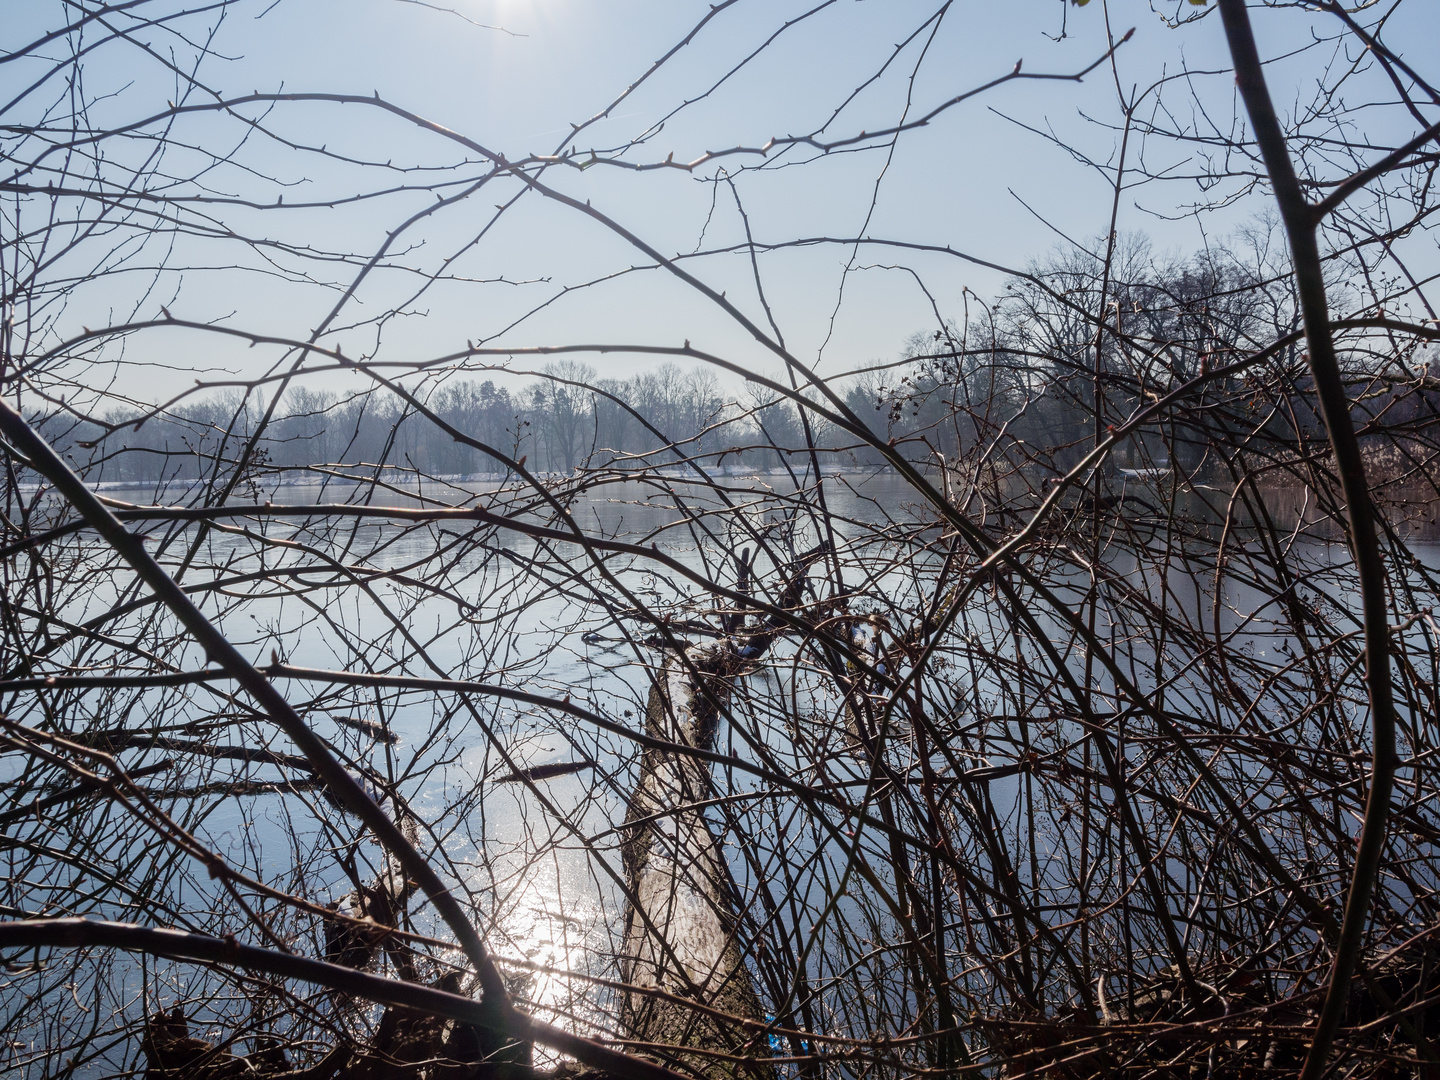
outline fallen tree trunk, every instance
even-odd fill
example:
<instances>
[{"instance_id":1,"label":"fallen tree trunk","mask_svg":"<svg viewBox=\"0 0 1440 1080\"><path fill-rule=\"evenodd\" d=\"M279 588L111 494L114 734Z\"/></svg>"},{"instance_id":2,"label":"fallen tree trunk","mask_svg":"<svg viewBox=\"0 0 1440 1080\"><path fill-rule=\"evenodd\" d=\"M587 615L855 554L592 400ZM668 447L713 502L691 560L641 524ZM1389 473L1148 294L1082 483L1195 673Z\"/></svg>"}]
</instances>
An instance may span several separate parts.
<instances>
[{"instance_id":1,"label":"fallen tree trunk","mask_svg":"<svg viewBox=\"0 0 1440 1080\"><path fill-rule=\"evenodd\" d=\"M708 764L686 754L647 749L642 756L641 775L629 805L624 853L627 879L633 901L626 909L623 970L625 981L639 987L655 987L739 1017L760 1020L764 1015L736 935L737 891L719 840L700 810L691 808L709 796ZM738 672L738 657L728 643L668 655L648 698L646 730L660 739L703 749L711 748L717 717L713 695L729 686ZM768 1064L739 1064L706 1057L703 1051L743 1054L751 1035L741 1027L671 1000L632 992L623 1003L622 1026L633 1040L692 1048L703 1053L681 1056L688 1066L709 1076L773 1076ZM711 688L711 699L697 689L697 678Z\"/></svg>"},{"instance_id":2,"label":"fallen tree trunk","mask_svg":"<svg viewBox=\"0 0 1440 1080\"><path fill-rule=\"evenodd\" d=\"M624 859L630 895L625 914L623 977L636 988L656 988L741 1019L766 1019L738 935L739 894L719 838L697 805L712 796L708 763L684 752L647 748L642 755L640 776L627 811ZM649 694L645 720L647 733L666 742L700 750L712 750L719 719L738 681L764 655L784 623L772 617L750 634L734 633L715 643L669 648ZM627 994L622 1006L622 1025L632 1040L687 1048L697 1053L676 1055L685 1066L706 1076L774 1079L765 1043L755 1058L753 1031L672 1000L637 992ZM780 607L791 607L798 603L808 556L785 588Z\"/></svg>"}]
</instances>

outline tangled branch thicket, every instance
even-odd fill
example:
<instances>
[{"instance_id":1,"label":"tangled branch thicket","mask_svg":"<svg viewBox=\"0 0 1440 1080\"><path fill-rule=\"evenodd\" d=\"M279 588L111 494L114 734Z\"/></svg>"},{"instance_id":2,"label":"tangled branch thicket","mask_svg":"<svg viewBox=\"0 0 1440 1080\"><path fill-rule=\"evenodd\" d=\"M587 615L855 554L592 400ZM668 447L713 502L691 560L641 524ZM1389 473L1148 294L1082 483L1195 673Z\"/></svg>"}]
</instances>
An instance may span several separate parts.
<instances>
[{"instance_id":1,"label":"tangled branch thicket","mask_svg":"<svg viewBox=\"0 0 1440 1080\"><path fill-rule=\"evenodd\" d=\"M15 1075L363 1078L595 1073L657 1077L1433 1075L1440 1064L1439 629L1435 518L1440 478L1433 227L1439 98L1421 3L1256 3L1260 53L1242 0L1139 7L1150 36L1111 32L1136 4L1044 6L1064 36L1104 27L1103 44L1079 62L983 70L933 103L917 96L970 15L938 2L886 11L897 45L814 127L702 154L698 119L774 53L852 18L831 1L791 12L724 0L548 154L512 155L368 88L224 90L239 20L282 18L268 3L88 0L39 5L7 24L0 62L0 499L1 1065ZM883 177L897 150L1014 87L1071 87L1113 81L1112 108L1060 147L1107 186L1099 235L1022 266L983 264L944 235L766 234L749 211L798 173L818 192L857 160ZM849 368L786 341L771 280L813 252L861 272L904 273L933 315L893 361ZM565 304L639 281L652 309L695 301L711 320L677 341L592 335ZM624 185L658 180L705 191L696 250L671 257ZM496 272L491 235L544 220L573 231L553 277ZM1192 255L1162 254L1124 224L1162 195L1200 223L1232 223ZM677 103L651 90L705 48L723 74ZM478 337L435 314L501 292ZM898 76L911 90L884 125L863 120L873 99ZM1224 48L1225 70L1186 66L1185 42ZM951 287L956 265L993 274L994 290ZM582 238L620 245L619 262L596 271ZM649 125L607 145L621 104ZM1148 86L1127 73L1163 52L1166 67Z\"/></svg>"}]
</instances>

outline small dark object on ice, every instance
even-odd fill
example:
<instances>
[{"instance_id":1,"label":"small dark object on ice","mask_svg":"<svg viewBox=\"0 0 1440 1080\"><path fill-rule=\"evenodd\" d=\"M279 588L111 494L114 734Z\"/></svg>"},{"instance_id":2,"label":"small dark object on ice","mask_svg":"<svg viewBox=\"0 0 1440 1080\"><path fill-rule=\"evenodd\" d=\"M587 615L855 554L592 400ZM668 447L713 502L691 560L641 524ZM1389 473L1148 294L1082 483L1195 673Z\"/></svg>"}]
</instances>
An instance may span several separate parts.
<instances>
[{"instance_id":1,"label":"small dark object on ice","mask_svg":"<svg viewBox=\"0 0 1440 1080\"><path fill-rule=\"evenodd\" d=\"M512 783L524 780L542 780L570 774L594 767L596 763L588 758L577 761L546 764L515 771L498 778L497 783Z\"/></svg>"}]
</instances>

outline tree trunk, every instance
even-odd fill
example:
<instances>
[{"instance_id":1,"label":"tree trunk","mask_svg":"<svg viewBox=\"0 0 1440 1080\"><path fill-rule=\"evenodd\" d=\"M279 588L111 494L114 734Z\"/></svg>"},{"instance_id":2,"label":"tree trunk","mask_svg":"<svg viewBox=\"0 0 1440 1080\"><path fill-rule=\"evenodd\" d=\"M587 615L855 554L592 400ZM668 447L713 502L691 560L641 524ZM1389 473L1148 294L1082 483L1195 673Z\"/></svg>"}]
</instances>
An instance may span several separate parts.
<instances>
[{"instance_id":1,"label":"tree trunk","mask_svg":"<svg viewBox=\"0 0 1440 1080\"><path fill-rule=\"evenodd\" d=\"M627 983L691 999L732 1016L760 1020L764 1014L737 937L737 891L720 840L695 804L712 796L708 764L687 754L646 749L642 757L640 778L628 807L624 859L633 902L626 906L623 971ZM652 736L699 749L712 748L721 703L727 701L735 681L768 643L753 639L742 649L732 639L667 654L647 704L646 729ZM743 1054L755 1032L671 1001L629 991L623 1004L623 1024L632 1039L727 1054ZM758 1060L743 1063L694 1054L679 1055L685 1065L706 1076L774 1079L763 1048Z\"/></svg>"}]
</instances>

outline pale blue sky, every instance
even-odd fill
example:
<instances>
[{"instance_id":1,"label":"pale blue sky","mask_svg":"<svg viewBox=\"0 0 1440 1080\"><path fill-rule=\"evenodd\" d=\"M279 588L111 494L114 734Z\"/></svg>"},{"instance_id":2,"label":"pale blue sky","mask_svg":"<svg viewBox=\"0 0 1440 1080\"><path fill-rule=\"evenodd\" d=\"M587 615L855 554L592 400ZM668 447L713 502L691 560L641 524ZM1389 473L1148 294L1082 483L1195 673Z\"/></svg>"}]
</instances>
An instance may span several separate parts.
<instances>
[{"instance_id":1,"label":"pale blue sky","mask_svg":"<svg viewBox=\"0 0 1440 1080\"><path fill-rule=\"evenodd\" d=\"M1052 132L1101 164L1115 158L1117 84L1107 64L1081 82L1015 81L955 107L897 142L817 160L803 150L780 157L732 156L695 172L551 168L545 181L606 213L668 255L740 243L744 233L730 187L706 182L728 169L760 242L861 235L943 246L1007 266L1023 267L1058 243L1057 230L1084 240L1104 232L1111 208L1107 178L1028 127ZM402 0L283 0L275 5L237 3L217 31L208 84L229 96L253 90L374 93L512 158L555 151L570 130L602 110L695 26L711 5L680 0L457 0L453 12ZM623 342L696 345L771 371L776 363L719 309L660 270L635 270L644 257L576 211L528 194L492 224L496 206L517 194L518 182L503 178L404 233L404 264L423 273L443 265L463 280L434 285L380 339L382 359L420 359L482 338L506 345ZM664 68L576 141L580 149L619 147L650 130L649 141L624 153L627 161L691 160L705 151L813 131L941 6L936 0L741 0L716 15ZM909 333L935 325L927 289L946 317L962 316L965 289L991 297L1003 276L951 257L831 244L764 255L760 270L775 318L794 353L832 373L894 356ZM1107 7L1101 0L1067 11L1061 0L955 1L932 36L925 30L829 126L838 137L885 127L928 110L1023 63L1025 72L1073 73L1105 51ZM321 265L331 283L309 285L209 268L162 280L138 308L153 315L163 301L178 318L219 319L301 338L329 312L348 269ZM451 142L360 105L281 103L266 118L273 132L362 157L434 167L429 180L479 176L482 170ZM268 203L281 193L290 204L406 182L399 171L357 170L252 135L239 156L254 173L224 167L206 175L216 189ZM1226 63L1218 19L1170 29L1158 13L1194 12L1188 4L1110 0L1109 28L1136 34L1116 57L1121 88L1144 87L1182 66L1218 72ZM216 211L228 226L366 254L435 194L409 192L333 210ZM107 124L162 111L177 91L159 64L129 45L97 49L85 77ZM1189 251L1205 241L1195 219L1164 220L1201 196L1193 181L1178 180L1128 191L1120 203L1120 229L1147 231L1161 250ZM128 358L254 371L256 354L165 331L130 344ZM764 324L748 257L742 253L695 258L687 267ZM144 275L134 275L76 296L65 324L95 326L124 314ZM367 319L407 295L419 278L395 268L372 276L335 325ZM1218 73L1166 92L1165 103L1188 120L1198 101L1229 123L1232 80ZM1312 51L1271 73L1282 107L1307 99L1323 58ZM1290 11L1256 14L1263 47L1272 55L1305 41L1305 18ZM1424 65L1440 37L1440 5L1408 5L1417 23L1390 31L1391 42L1413 42ZM176 125L175 135L214 146L239 144L243 125L207 114ZM55 16L59 4L6 0L9 44ZM1188 172L1190 148L1157 140L1131 146L1132 159ZM1263 201L1249 197L1202 219L1212 241L1263 210ZM227 265L219 246L185 242L165 258L197 268ZM696 97L790 21L764 53L710 95L653 128L680 103ZM158 397L191 378L154 372L121 380L137 396ZM624 374L645 362L613 355L591 361L605 373ZM369 331L331 335L353 353L376 347ZM1372 120L1382 135L1409 122L1378 110ZM612 280L560 296L561 289L610 276ZM18 71L3 72L0 90L24 81Z\"/></svg>"}]
</instances>

